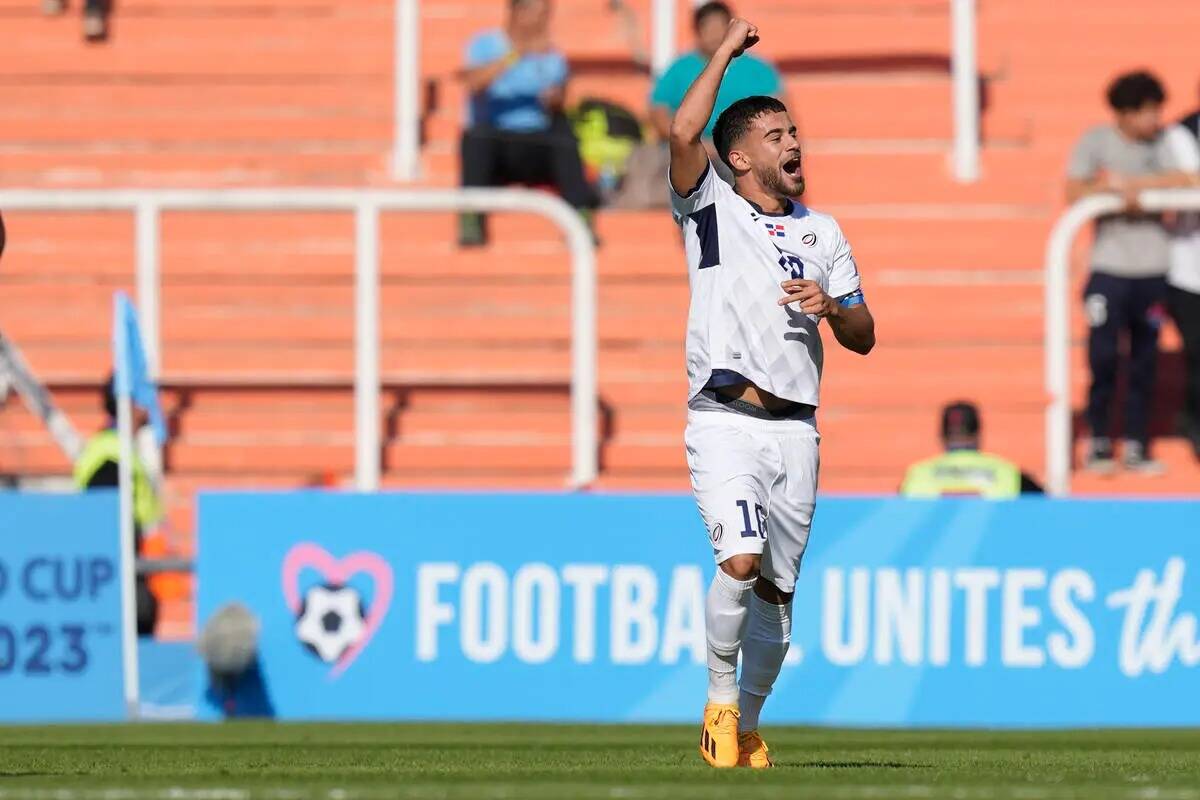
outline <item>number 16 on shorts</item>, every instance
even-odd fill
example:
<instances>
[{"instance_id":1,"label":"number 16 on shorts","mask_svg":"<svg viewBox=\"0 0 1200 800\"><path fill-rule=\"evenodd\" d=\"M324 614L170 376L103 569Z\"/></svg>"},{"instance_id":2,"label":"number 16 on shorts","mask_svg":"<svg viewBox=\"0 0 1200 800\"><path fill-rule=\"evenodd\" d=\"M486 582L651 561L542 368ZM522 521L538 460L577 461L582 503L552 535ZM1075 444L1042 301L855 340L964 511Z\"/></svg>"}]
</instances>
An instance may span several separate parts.
<instances>
[{"instance_id":1,"label":"number 16 on shorts","mask_svg":"<svg viewBox=\"0 0 1200 800\"><path fill-rule=\"evenodd\" d=\"M756 538L765 539L767 535L767 525L766 514L762 506L757 503L753 503L753 517L754 525L752 525L751 502L744 500L737 500L736 502L741 511L744 525L740 535L744 538Z\"/></svg>"}]
</instances>

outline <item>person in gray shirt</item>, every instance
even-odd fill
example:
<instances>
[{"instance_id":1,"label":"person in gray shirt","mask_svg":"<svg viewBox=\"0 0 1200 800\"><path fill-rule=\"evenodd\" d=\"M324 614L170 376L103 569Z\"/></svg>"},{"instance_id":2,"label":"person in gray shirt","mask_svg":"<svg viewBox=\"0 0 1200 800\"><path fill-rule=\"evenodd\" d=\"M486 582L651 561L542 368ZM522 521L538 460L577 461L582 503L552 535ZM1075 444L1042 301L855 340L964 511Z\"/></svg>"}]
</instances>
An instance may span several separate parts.
<instances>
[{"instance_id":1,"label":"person in gray shirt","mask_svg":"<svg viewBox=\"0 0 1200 800\"><path fill-rule=\"evenodd\" d=\"M1074 149L1068 168L1067 197L1071 203L1091 193L1118 193L1125 199L1125 211L1098 219L1091 254L1091 272L1083 297L1089 327L1088 358L1092 378L1085 415L1092 433L1085 462L1089 469L1105 473L1115 470L1114 449L1110 433L1110 413L1115 390L1121 338L1128 337L1129 364L1122 462L1126 469L1149 474L1161 473L1162 465L1152 459L1149 452L1149 416L1154 390L1159 328L1164 317L1166 293L1165 275L1169 264L1169 237L1160 215L1146 213L1138 208L1138 195L1143 189L1188 186L1191 178L1177 168L1163 135L1162 114L1165 92L1158 78L1147 72L1132 72L1115 78L1106 94L1115 122L1087 130Z\"/></svg>"}]
</instances>

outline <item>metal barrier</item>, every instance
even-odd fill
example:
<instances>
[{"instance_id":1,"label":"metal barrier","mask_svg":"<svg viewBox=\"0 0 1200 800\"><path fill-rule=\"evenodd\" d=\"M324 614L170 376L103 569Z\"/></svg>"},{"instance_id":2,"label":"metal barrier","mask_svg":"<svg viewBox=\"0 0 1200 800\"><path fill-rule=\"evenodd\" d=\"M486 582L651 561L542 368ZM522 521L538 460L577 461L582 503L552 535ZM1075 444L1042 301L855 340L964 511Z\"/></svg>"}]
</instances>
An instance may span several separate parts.
<instances>
[{"instance_id":1,"label":"metal barrier","mask_svg":"<svg viewBox=\"0 0 1200 800\"><path fill-rule=\"evenodd\" d=\"M394 13L394 109L393 151L391 156L392 176L399 181L411 182L419 179L419 158L421 126L419 93L420 81L420 0L395 0Z\"/></svg>"},{"instance_id":2,"label":"metal barrier","mask_svg":"<svg viewBox=\"0 0 1200 800\"><path fill-rule=\"evenodd\" d=\"M596 283L595 250L590 231L568 204L552 194L524 189L391 190L309 189L54 190L0 190L0 208L7 210L66 211L131 210L135 213L137 294L151 370L158 376L160 363L160 215L162 211L353 211L355 215L355 397L356 487L363 492L379 488L380 466L379 214L383 210L425 212L527 212L547 217L564 231L571 256L572 352L571 401L572 427L572 466L568 484L577 488L593 482L598 472L598 421Z\"/></svg>"},{"instance_id":3,"label":"metal barrier","mask_svg":"<svg viewBox=\"0 0 1200 800\"><path fill-rule=\"evenodd\" d=\"M955 180L961 183L977 182L980 175L980 103L977 53L976 0L951 0L953 109L954 123L953 156L953 172Z\"/></svg>"},{"instance_id":4,"label":"metal barrier","mask_svg":"<svg viewBox=\"0 0 1200 800\"><path fill-rule=\"evenodd\" d=\"M1045 433L1046 487L1050 495L1063 496L1070 492L1072 429L1070 387L1070 251L1077 234L1089 222L1101 216L1121 211L1126 203L1116 195L1104 194L1083 198L1062 214L1055 225L1047 243L1045 271L1045 385L1049 400L1046 412ZM1138 196L1141 209L1153 212L1173 210L1200 210L1200 189L1183 190L1145 190Z\"/></svg>"}]
</instances>

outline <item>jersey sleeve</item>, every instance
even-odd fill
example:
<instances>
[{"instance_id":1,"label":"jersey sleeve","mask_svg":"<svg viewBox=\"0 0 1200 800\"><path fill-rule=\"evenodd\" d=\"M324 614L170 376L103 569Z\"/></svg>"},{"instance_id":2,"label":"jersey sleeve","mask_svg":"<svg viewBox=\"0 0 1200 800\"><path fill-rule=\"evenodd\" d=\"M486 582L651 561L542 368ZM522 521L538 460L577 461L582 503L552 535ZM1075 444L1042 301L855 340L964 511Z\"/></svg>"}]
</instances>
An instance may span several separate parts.
<instances>
[{"instance_id":1,"label":"jersey sleeve","mask_svg":"<svg viewBox=\"0 0 1200 800\"><path fill-rule=\"evenodd\" d=\"M716 170L709 161L694 187L684 195L679 195L671 184L669 173L667 189L669 193L673 215L677 220L714 204L722 187L728 187L716 174Z\"/></svg>"},{"instance_id":2,"label":"jersey sleeve","mask_svg":"<svg viewBox=\"0 0 1200 800\"><path fill-rule=\"evenodd\" d=\"M1067 175L1069 179L1086 181L1095 178L1101 167L1100 158L1100 148L1094 131L1089 131L1083 135L1071 153L1067 168Z\"/></svg>"},{"instance_id":3,"label":"jersey sleeve","mask_svg":"<svg viewBox=\"0 0 1200 800\"><path fill-rule=\"evenodd\" d=\"M477 35L469 41L464 54L465 67L471 69L486 65L499 59L506 55L506 46L502 37L496 35L492 32L485 32Z\"/></svg>"},{"instance_id":4,"label":"jersey sleeve","mask_svg":"<svg viewBox=\"0 0 1200 800\"><path fill-rule=\"evenodd\" d=\"M565 84L569 76L569 69L567 61L564 55L561 52L555 51L546 58L547 74L545 78L547 87L556 87Z\"/></svg>"},{"instance_id":5,"label":"jersey sleeve","mask_svg":"<svg viewBox=\"0 0 1200 800\"><path fill-rule=\"evenodd\" d=\"M834 223L833 247L828 294L847 307L864 303L859 272L850 246L839 226Z\"/></svg>"}]
</instances>

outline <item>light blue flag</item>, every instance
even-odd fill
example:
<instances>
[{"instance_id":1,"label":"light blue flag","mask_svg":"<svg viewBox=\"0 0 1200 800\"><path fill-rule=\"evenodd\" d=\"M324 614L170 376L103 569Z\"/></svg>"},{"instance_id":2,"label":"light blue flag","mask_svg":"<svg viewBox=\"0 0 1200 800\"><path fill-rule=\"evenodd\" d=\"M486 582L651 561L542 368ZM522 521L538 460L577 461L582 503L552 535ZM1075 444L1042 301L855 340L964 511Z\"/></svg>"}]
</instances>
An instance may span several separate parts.
<instances>
[{"instance_id":1,"label":"light blue flag","mask_svg":"<svg viewBox=\"0 0 1200 800\"><path fill-rule=\"evenodd\" d=\"M147 410L157 442L161 445L166 441L166 429L159 400L157 387L150 376L135 308L124 292L118 291L114 295L113 347L115 392L118 399L130 397L133 403Z\"/></svg>"}]
</instances>

